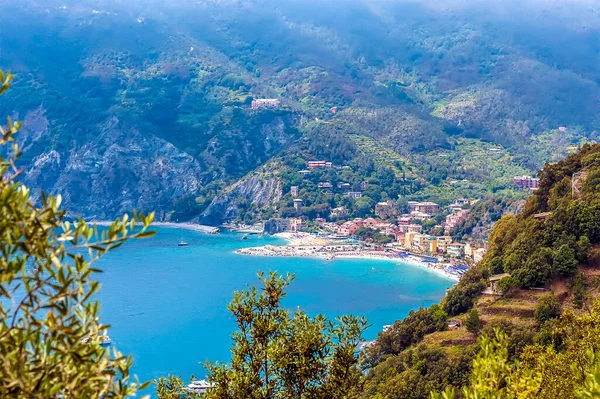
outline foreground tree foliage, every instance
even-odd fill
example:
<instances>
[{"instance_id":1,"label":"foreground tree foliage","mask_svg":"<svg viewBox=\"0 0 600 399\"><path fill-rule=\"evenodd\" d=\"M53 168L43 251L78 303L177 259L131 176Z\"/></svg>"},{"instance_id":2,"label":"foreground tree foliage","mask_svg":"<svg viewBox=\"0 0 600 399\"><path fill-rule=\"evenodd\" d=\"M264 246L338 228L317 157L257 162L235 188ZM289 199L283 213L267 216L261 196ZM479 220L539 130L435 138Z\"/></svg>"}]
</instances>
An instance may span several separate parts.
<instances>
[{"instance_id":1,"label":"foreground tree foliage","mask_svg":"<svg viewBox=\"0 0 600 399\"><path fill-rule=\"evenodd\" d=\"M496 328L494 336L486 335L479 339L481 349L474 361L470 384L463 388L462 397L469 399L553 399L557 398L588 399L600 397L600 359L598 355L600 351L600 301L597 301L589 313L577 314L569 310L563 313L557 327L553 332L553 344L549 346L533 345L526 347L519 361L510 362L508 353L509 341L508 336ZM442 393L431 393L431 399L452 399L456 397L454 388L448 388Z\"/></svg>"},{"instance_id":2,"label":"foreground tree foliage","mask_svg":"<svg viewBox=\"0 0 600 399\"><path fill-rule=\"evenodd\" d=\"M422 308L416 311L410 311L408 316L403 320L396 321L388 330L380 334L374 344L369 347L364 362L364 366L369 367L378 363L384 358L389 355L397 355L412 345L421 341L425 335L437 331L442 331L447 329L447 314L441 309L439 305L433 305L429 308Z\"/></svg>"},{"instance_id":3,"label":"foreground tree foliage","mask_svg":"<svg viewBox=\"0 0 600 399\"><path fill-rule=\"evenodd\" d=\"M7 149L21 125L8 119L5 127L0 127L0 154L8 154L0 158L0 299L0 398L125 398L148 385L132 382L129 371L133 359L101 347L98 337L108 328L99 321L99 304L93 297L100 285L93 277L100 271L92 264L109 251L123 244L128 239L146 237L152 234L148 228L154 216L135 215L131 218L118 219L101 233L81 220L71 223L65 220L65 211L60 209L61 198L43 195L39 204L30 197L30 191L17 180L21 172L15 164L21 153L16 144ZM0 95L8 89L13 77L0 71ZM139 221L143 227L135 227Z\"/></svg>"},{"instance_id":4,"label":"foreground tree foliage","mask_svg":"<svg viewBox=\"0 0 600 399\"><path fill-rule=\"evenodd\" d=\"M229 309L237 323L238 329L233 336L232 358L229 364L207 363L209 381L215 386L202 397L209 399L264 399L287 398L347 398L360 382L361 376L356 348L361 341L361 335L367 326L366 319L349 316L343 316L333 322L320 315L313 318L301 311L291 312L282 306L281 301L286 295L285 290L295 276L280 277L274 272L267 276L258 273L263 286L260 290L255 287L235 293ZM156 381L159 399L184 398L194 397L181 388L182 384L172 377Z\"/></svg>"}]
</instances>

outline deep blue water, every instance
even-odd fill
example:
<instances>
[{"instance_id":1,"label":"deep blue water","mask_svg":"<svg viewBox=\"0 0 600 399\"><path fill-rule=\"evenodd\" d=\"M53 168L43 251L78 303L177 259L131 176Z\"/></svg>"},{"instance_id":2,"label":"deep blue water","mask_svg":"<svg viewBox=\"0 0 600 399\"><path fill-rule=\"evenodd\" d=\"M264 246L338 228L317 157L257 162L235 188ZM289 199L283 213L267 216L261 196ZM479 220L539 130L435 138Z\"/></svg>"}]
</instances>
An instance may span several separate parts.
<instances>
[{"instance_id":1,"label":"deep blue water","mask_svg":"<svg viewBox=\"0 0 600 399\"><path fill-rule=\"evenodd\" d=\"M285 304L292 309L299 306L310 314L322 313L331 317L343 314L366 315L371 325L364 338L373 339L384 325L406 316L409 311L438 302L452 282L423 269L391 261L353 260L328 261L303 258L272 258L254 257L235 254L234 250L243 247L270 244L283 244L281 240L270 237L250 237L247 241L235 234L208 235L192 231L158 228L156 237L129 243L109 254L98 263L105 270L100 279L103 285L99 296L102 306L102 321L111 325L109 334L120 351L134 357L134 372L143 381L169 374L181 375L187 380L191 374L204 378L205 371L199 363L206 360L226 362L229 358L230 336L235 326L226 309L234 291L243 289L249 284L256 284L256 271L297 272L297 278L289 288ZM191 245L185 248L175 246L182 235Z\"/></svg>"}]
</instances>

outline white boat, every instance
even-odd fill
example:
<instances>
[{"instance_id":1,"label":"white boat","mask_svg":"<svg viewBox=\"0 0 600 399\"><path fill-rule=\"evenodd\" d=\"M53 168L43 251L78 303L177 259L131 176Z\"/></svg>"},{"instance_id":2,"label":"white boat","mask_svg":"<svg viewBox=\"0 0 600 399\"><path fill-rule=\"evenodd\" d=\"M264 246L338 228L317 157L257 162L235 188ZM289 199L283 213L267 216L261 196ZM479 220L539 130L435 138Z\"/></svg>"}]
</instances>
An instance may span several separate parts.
<instances>
[{"instance_id":1,"label":"white boat","mask_svg":"<svg viewBox=\"0 0 600 399\"><path fill-rule=\"evenodd\" d=\"M99 344L102 346L108 346L112 344L112 340L111 339L108 335L105 334L98 337ZM85 344L91 343L93 339L92 338L91 336L87 336L80 341Z\"/></svg>"},{"instance_id":2,"label":"white boat","mask_svg":"<svg viewBox=\"0 0 600 399\"><path fill-rule=\"evenodd\" d=\"M108 335L104 334L105 335L100 336L100 345L103 346L107 346L112 344L112 340L111 339Z\"/></svg>"},{"instance_id":3,"label":"white boat","mask_svg":"<svg viewBox=\"0 0 600 399\"><path fill-rule=\"evenodd\" d=\"M178 246L181 247L187 246L189 245L188 242L186 242L183 238L183 231L181 231L180 238L180 242L179 240Z\"/></svg>"},{"instance_id":4,"label":"white boat","mask_svg":"<svg viewBox=\"0 0 600 399\"><path fill-rule=\"evenodd\" d=\"M193 391L199 393L205 393L214 386L213 385L213 384L205 380L196 380L187 385L186 389L189 391Z\"/></svg>"}]
</instances>

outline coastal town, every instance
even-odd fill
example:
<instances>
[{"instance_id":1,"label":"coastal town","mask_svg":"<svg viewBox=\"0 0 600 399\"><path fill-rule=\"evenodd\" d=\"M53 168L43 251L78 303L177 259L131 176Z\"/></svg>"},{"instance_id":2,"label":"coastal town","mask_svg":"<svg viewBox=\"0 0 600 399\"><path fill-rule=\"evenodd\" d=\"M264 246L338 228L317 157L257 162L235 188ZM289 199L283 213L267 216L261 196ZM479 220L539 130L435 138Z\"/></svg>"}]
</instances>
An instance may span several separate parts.
<instances>
[{"instance_id":1,"label":"coastal town","mask_svg":"<svg viewBox=\"0 0 600 399\"><path fill-rule=\"evenodd\" d=\"M310 218L305 213L305 204L299 184L289 188L294 214L289 217L275 217L250 226L230 225L231 229L253 233L275 234L287 240L289 244L281 246L268 245L261 247L240 249L238 253L249 255L266 256L317 257L330 260L337 258L360 258L389 259L414 263L432 270L449 278L456 280L473 265L482 260L487 248L487 242L474 240L459 242L452 239L452 231L468 218L471 206L477 203L477 199L459 198L445 207L430 201L408 201L403 204L390 199L376 203L372 214L365 217L354 217L349 207L341 206L330 209L329 214ZM317 189L327 193L340 192L353 202L361 198L369 183L363 181L354 189L350 183L342 182L319 181L316 185ZM335 168L332 162L320 160L306 162L306 168L298 171L303 178L307 178L316 171L326 171ZM515 187L530 191L537 189L540 179L527 176L516 176L513 181Z\"/></svg>"}]
</instances>

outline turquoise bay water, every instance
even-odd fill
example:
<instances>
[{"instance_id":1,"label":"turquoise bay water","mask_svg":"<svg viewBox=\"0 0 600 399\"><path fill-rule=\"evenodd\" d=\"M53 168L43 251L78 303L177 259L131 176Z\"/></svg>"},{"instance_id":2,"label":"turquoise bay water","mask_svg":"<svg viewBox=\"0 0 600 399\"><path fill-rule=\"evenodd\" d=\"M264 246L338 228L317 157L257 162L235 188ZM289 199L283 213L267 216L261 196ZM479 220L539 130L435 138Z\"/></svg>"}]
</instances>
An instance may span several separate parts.
<instances>
[{"instance_id":1,"label":"turquoise bay water","mask_svg":"<svg viewBox=\"0 0 600 399\"><path fill-rule=\"evenodd\" d=\"M234 323L226 309L234 291L243 289L249 284L257 284L256 274L257 270L298 273L296 279L289 288L285 305L294 310L298 306L310 314L322 313L330 317L343 314L365 315L372 325L365 334L365 339L374 339L382 327L406 316L410 310L438 302L453 282L423 269L390 261L364 260L341 260L331 261L303 258L276 258L254 257L235 254L235 250L243 247L284 243L277 238L252 236L246 241L236 234L207 235L202 233L175 229L158 228L156 237L129 243L106 256L98 265L105 271L100 278L102 286L99 296L102 306L102 321L111 325L109 333L118 350L134 357L134 372L143 381L169 374L182 375L187 381L192 374L204 378L205 371L199 361L228 361ZM176 247L181 236L191 244L187 247Z\"/></svg>"}]
</instances>

